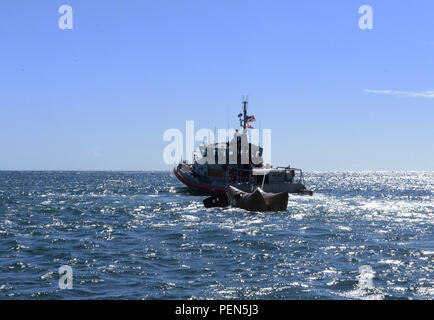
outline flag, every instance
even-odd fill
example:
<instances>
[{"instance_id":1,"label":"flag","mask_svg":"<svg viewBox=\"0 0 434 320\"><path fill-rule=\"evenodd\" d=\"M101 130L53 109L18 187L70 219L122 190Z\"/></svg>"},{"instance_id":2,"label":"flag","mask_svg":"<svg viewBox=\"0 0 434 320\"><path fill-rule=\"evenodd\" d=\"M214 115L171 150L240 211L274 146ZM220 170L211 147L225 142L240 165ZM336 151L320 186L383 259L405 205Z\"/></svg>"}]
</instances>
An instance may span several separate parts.
<instances>
[{"instance_id":1,"label":"flag","mask_svg":"<svg viewBox=\"0 0 434 320\"><path fill-rule=\"evenodd\" d=\"M255 122L256 120L254 116L254 115L250 116L246 116L246 122Z\"/></svg>"},{"instance_id":2,"label":"flag","mask_svg":"<svg viewBox=\"0 0 434 320\"><path fill-rule=\"evenodd\" d=\"M246 128L250 128L253 129L253 127L251 125L247 124L246 123Z\"/></svg>"}]
</instances>

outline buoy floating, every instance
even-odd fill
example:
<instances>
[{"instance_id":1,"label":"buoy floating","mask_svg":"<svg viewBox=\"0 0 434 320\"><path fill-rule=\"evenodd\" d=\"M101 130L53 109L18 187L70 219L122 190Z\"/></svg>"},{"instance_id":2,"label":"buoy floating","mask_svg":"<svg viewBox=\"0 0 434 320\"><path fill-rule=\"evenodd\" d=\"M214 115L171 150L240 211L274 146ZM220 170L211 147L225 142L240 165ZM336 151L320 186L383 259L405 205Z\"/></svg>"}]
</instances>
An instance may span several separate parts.
<instances>
[{"instance_id":1,"label":"buoy floating","mask_svg":"<svg viewBox=\"0 0 434 320\"><path fill-rule=\"evenodd\" d=\"M264 192L259 186L251 193L240 190L230 185L226 190L225 194L212 196L202 200L206 208L219 207L225 207L230 206L252 211L266 212L267 211L283 211L287 209L288 199L288 192L274 193L270 193Z\"/></svg>"}]
</instances>

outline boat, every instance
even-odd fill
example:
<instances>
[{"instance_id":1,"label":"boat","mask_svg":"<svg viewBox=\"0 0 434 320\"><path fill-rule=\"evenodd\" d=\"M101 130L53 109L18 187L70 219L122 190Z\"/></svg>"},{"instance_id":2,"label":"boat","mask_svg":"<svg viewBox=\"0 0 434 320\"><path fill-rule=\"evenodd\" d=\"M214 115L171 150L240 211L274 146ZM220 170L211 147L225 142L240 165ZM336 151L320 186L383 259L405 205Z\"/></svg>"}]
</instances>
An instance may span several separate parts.
<instances>
[{"instance_id":1,"label":"boat","mask_svg":"<svg viewBox=\"0 0 434 320\"><path fill-rule=\"evenodd\" d=\"M186 160L181 161L173 169L174 175L184 184L191 189L214 195L224 195L230 186L244 192L253 193L257 188L266 193L291 193L312 195L312 191L306 189L302 170L290 166L273 168L270 164L265 164L262 156L263 148L248 141L248 129L253 127L249 124L255 121L254 116L247 115L247 100L243 99L243 112L238 115L241 129L235 131L234 135L230 141L213 143L203 143L199 148L199 154L194 154L192 163Z\"/></svg>"}]
</instances>

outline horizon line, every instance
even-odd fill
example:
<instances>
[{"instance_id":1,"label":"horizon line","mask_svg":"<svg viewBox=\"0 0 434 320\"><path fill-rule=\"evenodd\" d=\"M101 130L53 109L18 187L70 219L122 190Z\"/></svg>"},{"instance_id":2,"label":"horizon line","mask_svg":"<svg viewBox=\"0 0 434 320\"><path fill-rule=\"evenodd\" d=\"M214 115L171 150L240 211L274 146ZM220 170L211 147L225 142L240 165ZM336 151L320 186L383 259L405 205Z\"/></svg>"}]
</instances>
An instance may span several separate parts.
<instances>
[{"instance_id":1,"label":"horizon line","mask_svg":"<svg viewBox=\"0 0 434 320\"><path fill-rule=\"evenodd\" d=\"M126 172L124 173L133 172L144 172L142 173L151 172L167 172L171 173L173 171L170 169L151 169L147 170L143 169L133 170L120 170L106 169L102 170L88 169L79 169L81 170L73 169L0 169L0 172ZM303 172L434 172L434 169L359 169L361 170L353 169L338 169L318 170L320 169L306 170L304 168Z\"/></svg>"}]
</instances>

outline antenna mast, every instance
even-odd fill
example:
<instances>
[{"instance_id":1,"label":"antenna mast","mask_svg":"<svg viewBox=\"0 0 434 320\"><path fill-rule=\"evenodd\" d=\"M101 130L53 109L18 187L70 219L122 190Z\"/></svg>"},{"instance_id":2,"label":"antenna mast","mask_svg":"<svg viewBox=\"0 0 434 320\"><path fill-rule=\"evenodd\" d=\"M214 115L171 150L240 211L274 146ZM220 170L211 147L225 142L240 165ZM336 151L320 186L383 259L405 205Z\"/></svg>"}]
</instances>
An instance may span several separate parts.
<instances>
[{"instance_id":1,"label":"antenna mast","mask_svg":"<svg viewBox=\"0 0 434 320\"><path fill-rule=\"evenodd\" d=\"M243 107L243 111L242 115L241 112L238 116L240 119L240 126L244 129L246 129L247 125L247 105L248 101L246 96L245 98L243 95L242 99Z\"/></svg>"}]
</instances>

